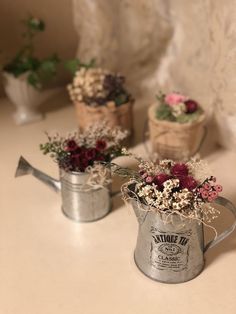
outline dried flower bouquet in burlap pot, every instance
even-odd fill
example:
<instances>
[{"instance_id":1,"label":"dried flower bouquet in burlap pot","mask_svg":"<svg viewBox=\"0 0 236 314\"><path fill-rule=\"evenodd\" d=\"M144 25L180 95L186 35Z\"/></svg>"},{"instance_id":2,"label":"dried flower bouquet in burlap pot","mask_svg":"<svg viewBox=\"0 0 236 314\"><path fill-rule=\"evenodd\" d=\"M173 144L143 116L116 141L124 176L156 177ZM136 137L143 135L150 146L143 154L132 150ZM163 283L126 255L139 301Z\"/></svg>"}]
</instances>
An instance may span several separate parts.
<instances>
[{"instance_id":1,"label":"dried flower bouquet in burlap pot","mask_svg":"<svg viewBox=\"0 0 236 314\"><path fill-rule=\"evenodd\" d=\"M85 129L90 124L99 121L107 120L110 126L120 126L124 129L129 131L131 135L133 131L132 108L134 100L124 87L125 78L121 75L112 73L107 70L101 68L85 67L81 67L75 74L72 84L68 85L68 89L71 100L75 105L79 126L81 129Z\"/></svg>"},{"instance_id":2,"label":"dried flower bouquet in burlap pot","mask_svg":"<svg viewBox=\"0 0 236 314\"><path fill-rule=\"evenodd\" d=\"M198 152L206 134L206 116L203 110L196 101L178 93L173 93L165 95L161 93L157 98L158 102L158 105L154 104L149 108L148 115L150 138L153 152L159 153L160 158L169 158L179 160L193 156L194 154Z\"/></svg>"},{"instance_id":3,"label":"dried flower bouquet in burlap pot","mask_svg":"<svg viewBox=\"0 0 236 314\"><path fill-rule=\"evenodd\" d=\"M235 228L236 222L221 234L217 235L216 229L211 224L212 220L218 217L220 213L218 209L214 207L214 203L225 207L231 211L236 219L236 209L232 203L218 194L222 191L222 186L216 182L216 178L206 173L206 166L204 162L192 159L186 163L175 162L172 160L160 160L155 163L146 161L138 157L134 157L138 160L139 166L139 171L135 171L128 168L122 168L114 164L112 165L113 173L129 178L128 182L123 185L122 190L124 199L129 202L132 206L139 222L139 228L136 246L134 256L137 267L146 275L155 280L167 283L178 283L190 280L197 276L202 270L204 266L204 252L218 243L230 234ZM203 224L213 229L216 235L214 239L205 245L204 241ZM122 152L129 155L127 151Z\"/></svg>"},{"instance_id":4,"label":"dried flower bouquet in burlap pot","mask_svg":"<svg viewBox=\"0 0 236 314\"><path fill-rule=\"evenodd\" d=\"M119 127L112 128L104 122L95 124L82 131L74 133L62 138L59 134L48 136L48 140L45 144L41 144L40 148L44 154L49 154L52 159L59 165L60 180L54 179L34 168L21 156L16 174L16 176L21 176L30 173L57 192L61 192L63 214L74 220L84 222L94 221L100 219L110 212L111 206L111 178L109 168L104 167L103 163L108 162L122 154L121 143L127 135L127 131L121 131Z\"/></svg>"}]
</instances>

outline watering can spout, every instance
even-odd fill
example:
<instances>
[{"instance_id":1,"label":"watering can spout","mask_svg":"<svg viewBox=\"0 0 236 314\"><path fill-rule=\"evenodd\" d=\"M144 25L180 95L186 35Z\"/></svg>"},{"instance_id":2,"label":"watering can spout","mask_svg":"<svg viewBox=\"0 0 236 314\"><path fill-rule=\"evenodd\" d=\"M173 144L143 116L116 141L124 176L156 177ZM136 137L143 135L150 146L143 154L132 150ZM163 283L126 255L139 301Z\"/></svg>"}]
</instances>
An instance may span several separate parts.
<instances>
[{"instance_id":1,"label":"watering can spout","mask_svg":"<svg viewBox=\"0 0 236 314\"><path fill-rule=\"evenodd\" d=\"M36 178L45 184L56 192L58 192L61 190L61 186L60 181L53 178L39 170L33 167L25 158L21 156L19 160L15 175L15 177L17 177L29 174L33 175Z\"/></svg>"}]
</instances>

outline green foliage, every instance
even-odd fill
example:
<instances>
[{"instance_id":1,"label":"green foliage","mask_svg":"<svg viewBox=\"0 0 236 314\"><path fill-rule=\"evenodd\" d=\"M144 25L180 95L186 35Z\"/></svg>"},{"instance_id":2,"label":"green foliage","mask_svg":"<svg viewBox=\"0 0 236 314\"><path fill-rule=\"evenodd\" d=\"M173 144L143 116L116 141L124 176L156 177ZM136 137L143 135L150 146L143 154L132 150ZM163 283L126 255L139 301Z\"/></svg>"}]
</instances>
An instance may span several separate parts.
<instances>
[{"instance_id":1,"label":"green foliage","mask_svg":"<svg viewBox=\"0 0 236 314\"><path fill-rule=\"evenodd\" d=\"M190 114L182 114L175 118L176 120L176 122L181 123L186 123L196 121L198 119L202 112L203 111L199 109L195 112Z\"/></svg>"},{"instance_id":2,"label":"green foliage","mask_svg":"<svg viewBox=\"0 0 236 314\"><path fill-rule=\"evenodd\" d=\"M116 105L119 106L123 104L128 102L129 100L129 95L124 93L122 94L121 94L114 99Z\"/></svg>"},{"instance_id":3,"label":"green foliage","mask_svg":"<svg viewBox=\"0 0 236 314\"><path fill-rule=\"evenodd\" d=\"M170 106L168 106L163 103L161 103L158 107L156 113L156 117L157 119L162 120L174 121L177 119L173 116Z\"/></svg>"},{"instance_id":4,"label":"green foliage","mask_svg":"<svg viewBox=\"0 0 236 314\"><path fill-rule=\"evenodd\" d=\"M71 59L64 62L64 67L74 76L75 73L82 67L83 67L87 69L95 66L95 59L91 59L89 63L83 63L77 58L75 59Z\"/></svg>"},{"instance_id":5,"label":"green foliage","mask_svg":"<svg viewBox=\"0 0 236 314\"><path fill-rule=\"evenodd\" d=\"M164 120L173 122L184 123L190 123L196 121L202 113L203 112L201 108L200 107L193 113L183 113L177 116L174 115L172 109L171 110L172 107L166 104L164 98L165 100L165 95L161 93L155 97L158 99L159 105L157 108L156 113L156 118L159 120ZM178 106L178 104L174 105L177 106Z\"/></svg>"},{"instance_id":6,"label":"green foliage","mask_svg":"<svg viewBox=\"0 0 236 314\"><path fill-rule=\"evenodd\" d=\"M60 61L56 54L44 59L37 58L34 54L34 39L37 34L45 30L45 24L42 20L31 17L30 16L27 20L23 21L25 31L22 36L23 36L23 45L10 62L4 66L3 70L17 77L27 72L27 80L29 84L36 88L41 88L44 83L49 80L56 75L57 66Z\"/></svg>"}]
</instances>

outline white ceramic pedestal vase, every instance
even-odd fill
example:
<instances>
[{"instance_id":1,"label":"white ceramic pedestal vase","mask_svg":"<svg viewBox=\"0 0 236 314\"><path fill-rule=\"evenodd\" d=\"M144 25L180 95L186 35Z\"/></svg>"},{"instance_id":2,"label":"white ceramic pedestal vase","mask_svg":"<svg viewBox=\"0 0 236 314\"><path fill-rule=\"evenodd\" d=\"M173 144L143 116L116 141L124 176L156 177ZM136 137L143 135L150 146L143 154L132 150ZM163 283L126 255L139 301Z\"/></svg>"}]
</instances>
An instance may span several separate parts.
<instances>
[{"instance_id":1,"label":"white ceramic pedestal vase","mask_svg":"<svg viewBox=\"0 0 236 314\"><path fill-rule=\"evenodd\" d=\"M55 92L55 90L39 91L32 86L27 82L27 78L28 72L16 78L11 74L3 71L4 84L4 88L7 95L11 102L15 105L16 109L14 115L14 119L16 124L20 125L33 122L42 119L43 115L38 110L38 106L42 103Z\"/></svg>"}]
</instances>

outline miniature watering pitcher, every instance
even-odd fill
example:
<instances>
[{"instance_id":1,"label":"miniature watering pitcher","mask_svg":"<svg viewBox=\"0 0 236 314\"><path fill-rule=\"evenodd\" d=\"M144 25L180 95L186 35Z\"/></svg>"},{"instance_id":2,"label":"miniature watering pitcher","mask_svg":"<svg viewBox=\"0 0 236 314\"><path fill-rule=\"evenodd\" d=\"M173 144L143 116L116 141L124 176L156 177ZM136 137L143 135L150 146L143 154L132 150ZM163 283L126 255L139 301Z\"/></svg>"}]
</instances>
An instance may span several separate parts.
<instances>
[{"instance_id":1,"label":"miniature watering pitcher","mask_svg":"<svg viewBox=\"0 0 236 314\"><path fill-rule=\"evenodd\" d=\"M58 193L61 192L62 206L62 211L70 219L81 222L91 222L102 218L108 214L111 209L111 195L109 186L101 186L97 187L86 184L89 174L81 172L67 172L61 169L60 170L60 180L57 180L49 176L37 169L33 167L22 157L20 157L18 166L16 172L15 177L31 174L35 177Z\"/></svg>"},{"instance_id":2,"label":"miniature watering pitcher","mask_svg":"<svg viewBox=\"0 0 236 314\"><path fill-rule=\"evenodd\" d=\"M139 224L139 228L136 247L134 253L134 257L136 265L144 274L152 279L165 283L181 283L192 279L198 275L204 268L204 253L227 237L233 232L236 226L236 207L229 201L222 197L218 197L215 202L231 211L235 218L233 225L207 244L204 244L203 224L194 219L181 220L180 216L176 214L172 215L171 223L164 220L166 214L149 211L134 199L130 200Z\"/></svg>"}]
</instances>

